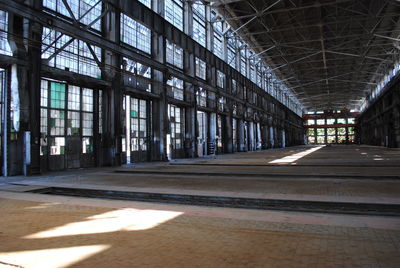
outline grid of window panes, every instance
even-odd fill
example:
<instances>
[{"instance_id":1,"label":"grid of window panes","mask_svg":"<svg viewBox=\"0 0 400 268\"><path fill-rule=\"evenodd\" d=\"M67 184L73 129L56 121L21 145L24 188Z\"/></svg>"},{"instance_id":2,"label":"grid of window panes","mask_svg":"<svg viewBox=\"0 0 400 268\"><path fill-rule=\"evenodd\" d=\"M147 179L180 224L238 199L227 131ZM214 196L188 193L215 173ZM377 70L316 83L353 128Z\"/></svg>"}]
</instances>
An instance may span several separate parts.
<instances>
[{"instance_id":1,"label":"grid of window panes","mask_svg":"<svg viewBox=\"0 0 400 268\"><path fill-rule=\"evenodd\" d=\"M55 136L64 135L65 119L65 113L63 110L59 110L51 109L50 112L50 135Z\"/></svg>"},{"instance_id":2,"label":"grid of window panes","mask_svg":"<svg viewBox=\"0 0 400 268\"><path fill-rule=\"evenodd\" d=\"M149 8L151 8L151 0L139 0L139 2L143 3L145 5Z\"/></svg>"},{"instance_id":3,"label":"grid of window panes","mask_svg":"<svg viewBox=\"0 0 400 268\"><path fill-rule=\"evenodd\" d=\"M40 140L40 155L48 154L47 153L47 141L48 117L48 110L45 108L41 108L40 111L40 131L41 135Z\"/></svg>"},{"instance_id":4,"label":"grid of window panes","mask_svg":"<svg viewBox=\"0 0 400 268\"><path fill-rule=\"evenodd\" d=\"M225 74L222 72L218 70L217 71L217 86L221 88L225 88Z\"/></svg>"},{"instance_id":5,"label":"grid of window panes","mask_svg":"<svg viewBox=\"0 0 400 268\"><path fill-rule=\"evenodd\" d=\"M172 43L168 40L166 40L166 62L175 66L181 69L183 68L183 49L176 45L177 44Z\"/></svg>"},{"instance_id":6,"label":"grid of window panes","mask_svg":"<svg viewBox=\"0 0 400 268\"><path fill-rule=\"evenodd\" d=\"M170 86L171 94L173 98L180 100L184 100L184 89L183 80L179 79L175 77L173 77L167 81L167 85Z\"/></svg>"},{"instance_id":7,"label":"grid of window panes","mask_svg":"<svg viewBox=\"0 0 400 268\"><path fill-rule=\"evenodd\" d=\"M313 128L308 128L307 131L308 143L313 144L316 142L315 137L315 129Z\"/></svg>"},{"instance_id":8,"label":"grid of window panes","mask_svg":"<svg viewBox=\"0 0 400 268\"><path fill-rule=\"evenodd\" d=\"M244 49L240 50L240 70L241 74L245 76L247 75L247 71L246 56L246 51L247 50Z\"/></svg>"},{"instance_id":9,"label":"grid of window panes","mask_svg":"<svg viewBox=\"0 0 400 268\"><path fill-rule=\"evenodd\" d=\"M229 46L228 47L227 56L228 64L232 67L236 69L236 56L235 49L233 47Z\"/></svg>"},{"instance_id":10,"label":"grid of window panes","mask_svg":"<svg viewBox=\"0 0 400 268\"><path fill-rule=\"evenodd\" d=\"M129 85L141 90L148 91L146 92L151 92L152 88L151 77L152 79L152 71L150 67L124 57L123 59L123 63L121 68L126 72L128 72L124 74L124 81L126 85Z\"/></svg>"},{"instance_id":11,"label":"grid of window panes","mask_svg":"<svg viewBox=\"0 0 400 268\"><path fill-rule=\"evenodd\" d=\"M253 61L250 61L250 80L254 82L255 84L256 82L256 73L255 66L252 64L254 64Z\"/></svg>"},{"instance_id":12,"label":"grid of window panes","mask_svg":"<svg viewBox=\"0 0 400 268\"><path fill-rule=\"evenodd\" d=\"M69 36L43 26L42 45L42 58L48 61L49 66L67 70L89 76L99 78L101 78L101 70L97 64L95 59L87 43L77 39L73 39ZM98 60L101 61L101 50L99 47L91 45L91 49ZM58 50L62 48L62 52Z\"/></svg>"},{"instance_id":13,"label":"grid of window panes","mask_svg":"<svg viewBox=\"0 0 400 268\"><path fill-rule=\"evenodd\" d=\"M218 109L221 113L222 112L225 110L226 104L226 98L224 97L220 97L218 100Z\"/></svg>"},{"instance_id":14,"label":"grid of window panes","mask_svg":"<svg viewBox=\"0 0 400 268\"><path fill-rule=\"evenodd\" d=\"M79 110L80 108L80 88L76 86L72 86L70 85L68 89L68 109L71 110Z\"/></svg>"},{"instance_id":15,"label":"grid of window panes","mask_svg":"<svg viewBox=\"0 0 400 268\"><path fill-rule=\"evenodd\" d=\"M101 21L99 18L102 12L102 1L94 0L65 0L71 10L73 15L76 20L83 24L88 25L90 24L93 29L100 31L101 25ZM54 11L67 17L71 19L71 15L67 8L64 4L63 0L43 0L43 5L44 7Z\"/></svg>"},{"instance_id":16,"label":"grid of window panes","mask_svg":"<svg viewBox=\"0 0 400 268\"><path fill-rule=\"evenodd\" d=\"M86 153L93 152L93 144L94 106L94 92L92 89L82 88L75 86L57 82L45 80L41 80L41 119L40 123L41 129L41 155L46 154L48 144L50 150L49 155L60 155L65 153L65 140L66 136L78 136L82 135L82 153Z\"/></svg>"},{"instance_id":17,"label":"grid of window panes","mask_svg":"<svg viewBox=\"0 0 400 268\"><path fill-rule=\"evenodd\" d=\"M325 128L316 128L317 142L319 144L324 144L325 142Z\"/></svg>"},{"instance_id":18,"label":"grid of window panes","mask_svg":"<svg viewBox=\"0 0 400 268\"><path fill-rule=\"evenodd\" d=\"M204 89L200 87L197 91L196 94L196 98L197 106L202 107L207 107L207 91Z\"/></svg>"},{"instance_id":19,"label":"grid of window panes","mask_svg":"<svg viewBox=\"0 0 400 268\"><path fill-rule=\"evenodd\" d=\"M193 12L193 34L192 38L196 41L201 45L205 47L206 45L206 12L204 4L200 1L195 1L192 6Z\"/></svg>"},{"instance_id":20,"label":"grid of window panes","mask_svg":"<svg viewBox=\"0 0 400 268\"><path fill-rule=\"evenodd\" d=\"M232 84L231 89L232 87L231 91L232 89L232 94L236 95L238 92L237 81L233 79L232 80Z\"/></svg>"},{"instance_id":21,"label":"grid of window panes","mask_svg":"<svg viewBox=\"0 0 400 268\"><path fill-rule=\"evenodd\" d=\"M60 109L64 109L65 107L65 98L66 88L65 84L52 82L51 85L50 90L50 107L53 108Z\"/></svg>"},{"instance_id":22,"label":"grid of window panes","mask_svg":"<svg viewBox=\"0 0 400 268\"><path fill-rule=\"evenodd\" d=\"M147 128L147 104L146 100L137 99L135 98L131 98L131 108L130 113L131 121L130 119L131 127L131 151L147 150L147 135L148 137Z\"/></svg>"},{"instance_id":23,"label":"grid of window panes","mask_svg":"<svg viewBox=\"0 0 400 268\"><path fill-rule=\"evenodd\" d=\"M223 38L223 23L220 21L218 21L213 24L214 34L213 44L214 46L213 51L215 55L222 59L224 59L224 55Z\"/></svg>"},{"instance_id":24,"label":"grid of window panes","mask_svg":"<svg viewBox=\"0 0 400 268\"><path fill-rule=\"evenodd\" d=\"M50 83L46 80L42 80L41 83L41 99L40 106L45 108L41 108L40 115L40 131L41 135L40 142L40 155L46 154L47 152L47 144L48 138L47 140L48 130L48 108L47 110L48 102L48 89L49 85L47 84Z\"/></svg>"},{"instance_id":25,"label":"grid of window panes","mask_svg":"<svg viewBox=\"0 0 400 268\"><path fill-rule=\"evenodd\" d=\"M165 19L171 23L173 25L182 31L183 31L183 2L180 0L165 0L164 3L165 3L164 10L164 15Z\"/></svg>"},{"instance_id":26,"label":"grid of window panes","mask_svg":"<svg viewBox=\"0 0 400 268\"><path fill-rule=\"evenodd\" d=\"M151 30L143 25L137 22L126 15L121 13L121 41L131 46L136 48L149 54L151 53Z\"/></svg>"},{"instance_id":27,"label":"grid of window panes","mask_svg":"<svg viewBox=\"0 0 400 268\"><path fill-rule=\"evenodd\" d=\"M223 34L225 29L229 29L229 25L227 21L217 19L217 13L213 9L209 15L204 7L208 3L201 1L194 1L191 5L193 13L193 19L192 23L193 27L192 38L201 45L205 47L207 42L206 37L207 34L206 23L211 17L215 19L212 24L213 25L211 48L215 55L223 59L227 56L226 60L230 66L237 68L244 75L263 89L267 89L263 72L260 72L260 68L266 68L265 63L261 62L259 66L255 66L253 62L248 62L250 57L256 52L248 50L248 44L241 39L241 37L234 33L228 33L225 37ZM52 54L55 50L68 42L66 48L56 56L50 59L50 66L54 66L94 77L100 77L100 71L93 56L86 44L78 40L70 41L70 37L64 36L54 44L53 48L47 48L44 54ZM49 12L54 11L67 17L71 17L70 13L63 3L67 2L71 8L74 17L82 23L87 25L93 23L91 27L100 31L101 20L98 19L102 12L102 2L97 0L43 0L43 5ZM147 53L151 54L151 30L130 18L124 14L121 14L121 41ZM164 18L182 31L184 22L183 17L184 9L182 0L164 0ZM274 94L278 100L299 114L299 105L293 101L293 96L290 94L284 95L274 90ZM176 63L173 55L171 64L178 67L183 66L179 59ZM94 47L92 48L101 62L101 53L100 49ZM151 0L138 0L151 9ZM260 57L254 56L254 62L260 62ZM287 87L278 80L278 84L282 84L282 91ZM227 42L227 49L224 46L225 39ZM236 57L239 56L239 64L237 64ZM240 52L236 52L237 47L241 48ZM0 27L5 25L0 23ZM45 32L42 36L46 37ZM4 44L8 45L6 41Z\"/></svg>"},{"instance_id":28,"label":"grid of window panes","mask_svg":"<svg viewBox=\"0 0 400 268\"><path fill-rule=\"evenodd\" d=\"M217 117L217 137L216 135L217 141L217 146L218 148L222 148L223 144L222 139L222 116L218 114Z\"/></svg>"},{"instance_id":29,"label":"grid of window panes","mask_svg":"<svg viewBox=\"0 0 400 268\"><path fill-rule=\"evenodd\" d=\"M195 70L196 76L200 78L205 80L206 78L206 63L198 58L196 56L195 63Z\"/></svg>"},{"instance_id":30,"label":"grid of window panes","mask_svg":"<svg viewBox=\"0 0 400 268\"><path fill-rule=\"evenodd\" d=\"M170 104L169 107L169 112L171 132L171 137L173 149L179 150L178 149L183 149L184 129L184 122L183 118L184 114L184 108L179 107Z\"/></svg>"},{"instance_id":31,"label":"grid of window panes","mask_svg":"<svg viewBox=\"0 0 400 268\"><path fill-rule=\"evenodd\" d=\"M263 80L262 73L258 67L256 74L256 80L257 80L256 84L261 88L263 88Z\"/></svg>"},{"instance_id":32,"label":"grid of window panes","mask_svg":"<svg viewBox=\"0 0 400 268\"><path fill-rule=\"evenodd\" d=\"M326 123L327 125L331 125L335 124L336 120L335 118L328 118L327 120L326 118Z\"/></svg>"},{"instance_id":33,"label":"grid of window panes","mask_svg":"<svg viewBox=\"0 0 400 268\"><path fill-rule=\"evenodd\" d=\"M80 125L80 113L78 112L72 111L68 111L67 118L67 135L70 136L77 136L79 135Z\"/></svg>"},{"instance_id":34,"label":"grid of window panes","mask_svg":"<svg viewBox=\"0 0 400 268\"><path fill-rule=\"evenodd\" d=\"M8 55L12 55L11 49L8 42L8 13L4 11L0 10L0 54Z\"/></svg>"},{"instance_id":35,"label":"grid of window panes","mask_svg":"<svg viewBox=\"0 0 400 268\"><path fill-rule=\"evenodd\" d=\"M48 81L46 80L41 80L41 100L40 105L43 107L47 107L48 103Z\"/></svg>"},{"instance_id":36,"label":"grid of window panes","mask_svg":"<svg viewBox=\"0 0 400 268\"><path fill-rule=\"evenodd\" d=\"M89 153L93 152L93 140L94 116L93 112L94 110L94 90L86 88L82 88L82 144L82 153Z\"/></svg>"},{"instance_id":37,"label":"grid of window panes","mask_svg":"<svg viewBox=\"0 0 400 268\"><path fill-rule=\"evenodd\" d=\"M68 105L67 126L67 135L70 135L75 136L79 135L80 127L80 112L79 114L80 106L80 88L76 86L73 86L69 85L68 90Z\"/></svg>"},{"instance_id":38,"label":"grid of window panes","mask_svg":"<svg viewBox=\"0 0 400 268\"><path fill-rule=\"evenodd\" d=\"M99 100L98 106L99 106L98 112L98 116L99 118L98 123L99 127L98 132L100 135L103 131L102 115L103 113L103 94L102 90L99 90L98 94L100 95L98 96Z\"/></svg>"}]
</instances>

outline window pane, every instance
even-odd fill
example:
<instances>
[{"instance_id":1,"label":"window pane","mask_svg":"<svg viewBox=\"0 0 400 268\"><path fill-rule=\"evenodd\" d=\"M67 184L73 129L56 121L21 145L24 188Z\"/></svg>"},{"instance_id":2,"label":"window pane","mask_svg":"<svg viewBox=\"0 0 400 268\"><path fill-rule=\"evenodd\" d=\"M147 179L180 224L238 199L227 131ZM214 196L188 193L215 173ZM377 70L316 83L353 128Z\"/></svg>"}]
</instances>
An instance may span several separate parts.
<instances>
[{"instance_id":1,"label":"window pane","mask_svg":"<svg viewBox=\"0 0 400 268\"><path fill-rule=\"evenodd\" d=\"M77 112L68 111L67 130L67 135L72 136L77 136L79 135L80 125L80 114L81 113Z\"/></svg>"},{"instance_id":2,"label":"window pane","mask_svg":"<svg viewBox=\"0 0 400 268\"><path fill-rule=\"evenodd\" d=\"M79 110L80 108L80 88L76 86L73 86L69 85L68 90L68 109L73 110Z\"/></svg>"},{"instance_id":3,"label":"window pane","mask_svg":"<svg viewBox=\"0 0 400 268\"><path fill-rule=\"evenodd\" d=\"M151 53L151 30L143 25L137 22L124 14L122 14L121 19L121 41L127 44L145 52L149 54Z\"/></svg>"},{"instance_id":4,"label":"window pane","mask_svg":"<svg viewBox=\"0 0 400 268\"><path fill-rule=\"evenodd\" d=\"M56 137L52 138L49 138L50 142L50 155L63 155L65 152L65 138L63 137Z\"/></svg>"},{"instance_id":5,"label":"window pane","mask_svg":"<svg viewBox=\"0 0 400 268\"><path fill-rule=\"evenodd\" d=\"M65 130L65 112L63 111L50 109L50 135L55 136L61 136L65 135L64 128Z\"/></svg>"},{"instance_id":6,"label":"window pane","mask_svg":"<svg viewBox=\"0 0 400 268\"><path fill-rule=\"evenodd\" d=\"M93 111L93 90L91 89L84 88L82 91L82 111L94 112Z\"/></svg>"},{"instance_id":7,"label":"window pane","mask_svg":"<svg viewBox=\"0 0 400 268\"><path fill-rule=\"evenodd\" d=\"M53 108L64 109L65 107L65 84L58 83L54 82L51 82L51 102L50 107Z\"/></svg>"}]
</instances>

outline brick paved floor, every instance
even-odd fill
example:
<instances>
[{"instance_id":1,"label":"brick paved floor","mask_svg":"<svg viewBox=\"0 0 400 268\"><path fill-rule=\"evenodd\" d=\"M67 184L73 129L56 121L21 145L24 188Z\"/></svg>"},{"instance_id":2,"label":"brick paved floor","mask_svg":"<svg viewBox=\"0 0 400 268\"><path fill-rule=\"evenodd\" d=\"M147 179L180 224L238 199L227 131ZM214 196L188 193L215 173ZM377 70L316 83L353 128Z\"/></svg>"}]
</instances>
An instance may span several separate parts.
<instances>
[{"instance_id":1,"label":"brick paved floor","mask_svg":"<svg viewBox=\"0 0 400 268\"><path fill-rule=\"evenodd\" d=\"M0 198L0 262L27 267L212 267L390 267L397 268L400 261L400 230L396 228L383 229L379 228L339 226L325 222L324 225L316 224L308 224L267 221L269 211L262 211L264 219L237 219L224 214L224 209L217 209L224 217L195 216L175 211L130 208L120 209L104 208L89 206L13 200ZM370 221L371 217L358 217L359 224ZM385 223L387 218L374 218ZM320 218L326 221L326 217L321 215Z\"/></svg>"},{"instance_id":2,"label":"brick paved floor","mask_svg":"<svg viewBox=\"0 0 400 268\"><path fill-rule=\"evenodd\" d=\"M400 218L287 212L241 209L190 206L40 195L22 192L39 186L63 186L133 190L140 189L179 192L189 191L213 194L245 194L270 196L275 195L284 198L315 198L325 200L399 202L400 180L350 179L352 174L381 174L398 175L400 151L368 146L334 146L321 149L296 161L296 165L316 165L296 168L286 166L274 167L249 167L241 170L263 173L273 171L278 173L287 172L288 177L266 176L262 178L250 177L209 176L116 174L109 168L51 173L36 177L0 179L0 267L108 267L285 267L400 267ZM301 152L311 147L302 146L288 149L219 156L215 159L182 160L173 163L195 164L207 164L203 166L171 166L159 163L141 164L131 168L153 169L157 168L186 170L190 171L203 169L229 173L230 167L209 167L210 164L261 164ZM340 172L349 177L339 179L297 178L295 173L334 174L341 168L329 165L349 165Z\"/></svg>"}]
</instances>

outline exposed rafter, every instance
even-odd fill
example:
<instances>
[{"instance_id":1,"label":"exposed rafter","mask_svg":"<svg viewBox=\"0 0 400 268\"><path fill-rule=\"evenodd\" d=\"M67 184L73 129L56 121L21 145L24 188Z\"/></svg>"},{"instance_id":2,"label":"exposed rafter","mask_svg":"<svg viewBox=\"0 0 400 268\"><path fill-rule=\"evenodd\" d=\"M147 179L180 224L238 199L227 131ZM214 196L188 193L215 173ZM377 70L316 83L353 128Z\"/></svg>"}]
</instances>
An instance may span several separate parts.
<instances>
[{"instance_id":1,"label":"exposed rafter","mask_svg":"<svg viewBox=\"0 0 400 268\"><path fill-rule=\"evenodd\" d=\"M227 21L244 38L250 41L250 47L254 52L255 57L260 57L271 65L271 70L279 71L282 80L302 99L302 103L310 109L331 104L331 109L354 108L370 89L375 87L378 81L399 58L400 40L400 4L395 1L384 0L380 1L368 0L351 1L345 0L336 0L319 1L314 3L298 0L286 0L266 2L261 0L239 1L232 2L214 0L215 4L226 17L218 19ZM321 97L314 98L315 94Z\"/></svg>"}]
</instances>

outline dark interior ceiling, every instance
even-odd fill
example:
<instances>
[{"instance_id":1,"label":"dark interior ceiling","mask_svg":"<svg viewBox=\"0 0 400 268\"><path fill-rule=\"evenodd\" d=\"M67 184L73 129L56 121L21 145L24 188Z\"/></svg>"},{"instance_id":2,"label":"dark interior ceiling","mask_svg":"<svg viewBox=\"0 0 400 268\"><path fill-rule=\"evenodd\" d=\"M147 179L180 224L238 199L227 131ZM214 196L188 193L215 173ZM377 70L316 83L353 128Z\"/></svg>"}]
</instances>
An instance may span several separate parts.
<instances>
[{"instance_id":1,"label":"dark interior ceiling","mask_svg":"<svg viewBox=\"0 0 400 268\"><path fill-rule=\"evenodd\" d=\"M322 0L318 1L304 0L275 0L271 1L255 0L211 0L212 4L248 42L255 47L255 52L259 53L271 48L267 52L260 54L265 60L278 74L281 79L288 79L286 83L307 110L322 109L358 109L362 99L370 92L399 58L400 47L399 43L400 29L400 1L394 0Z\"/></svg>"}]
</instances>

